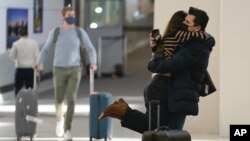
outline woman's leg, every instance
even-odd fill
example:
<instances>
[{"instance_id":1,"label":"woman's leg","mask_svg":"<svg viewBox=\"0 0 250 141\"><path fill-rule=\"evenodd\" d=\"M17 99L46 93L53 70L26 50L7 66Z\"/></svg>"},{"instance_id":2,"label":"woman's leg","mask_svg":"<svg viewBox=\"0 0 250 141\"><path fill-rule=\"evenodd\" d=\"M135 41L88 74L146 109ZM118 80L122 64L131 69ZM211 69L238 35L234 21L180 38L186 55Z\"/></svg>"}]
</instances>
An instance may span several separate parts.
<instances>
[{"instance_id":1,"label":"woman's leg","mask_svg":"<svg viewBox=\"0 0 250 141\"><path fill-rule=\"evenodd\" d=\"M137 110L136 110L129 108L127 110L123 119L121 123L122 126L128 128L137 132L142 133L149 130L149 116L148 112L149 107L148 102L153 100L157 100L160 101L160 115L161 125L166 122L162 122L166 117L166 100L167 100L166 96L167 90L166 85L168 81L168 78L162 77L157 77L159 76L153 78L153 79L145 89L144 93L144 97L146 109L146 113L143 113ZM152 109L151 114L152 112L151 119L151 130L157 128L157 109L156 107L152 107Z\"/></svg>"}]
</instances>

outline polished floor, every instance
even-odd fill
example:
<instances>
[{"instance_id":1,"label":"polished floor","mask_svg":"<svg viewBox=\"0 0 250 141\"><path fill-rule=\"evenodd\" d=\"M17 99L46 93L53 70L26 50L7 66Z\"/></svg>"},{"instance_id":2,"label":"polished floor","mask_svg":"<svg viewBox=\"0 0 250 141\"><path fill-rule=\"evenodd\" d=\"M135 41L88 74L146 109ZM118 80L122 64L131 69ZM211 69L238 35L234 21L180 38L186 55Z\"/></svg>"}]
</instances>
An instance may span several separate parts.
<instances>
[{"instance_id":1,"label":"polished floor","mask_svg":"<svg viewBox=\"0 0 250 141\"><path fill-rule=\"evenodd\" d=\"M96 79L95 88L96 91L102 91L111 92L113 96L113 100L123 97L130 105L132 107L140 110L145 111L142 94L144 88L150 79L150 73L146 69L146 64L150 57L150 50L147 48L142 48L135 51L128 56L128 74L126 77L120 78L115 77L101 78ZM55 134L54 98L52 83L51 79L44 81L42 81L38 89L39 103L39 121L37 130L37 134L36 141L60 141L64 138L57 138ZM74 118L71 132L73 137L74 141L89 141L89 118L88 114L89 110L89 88L88 77L82 80L78 95ZM0 141L12 141L16 140L15 128L14 119L14 112L15 108L14 101L13 92L3 94L3 98L4 102L0 107ZM119 121L113 118L112 123L112 141L141 141L141 134L137 133L125 128L122 128ZM221 138L217 135L211 134L199 134L191 133L193 141L227 141L228 139ZM28 140L28 138L23 138L24 140Z\"/></svg>"}]
</instances>

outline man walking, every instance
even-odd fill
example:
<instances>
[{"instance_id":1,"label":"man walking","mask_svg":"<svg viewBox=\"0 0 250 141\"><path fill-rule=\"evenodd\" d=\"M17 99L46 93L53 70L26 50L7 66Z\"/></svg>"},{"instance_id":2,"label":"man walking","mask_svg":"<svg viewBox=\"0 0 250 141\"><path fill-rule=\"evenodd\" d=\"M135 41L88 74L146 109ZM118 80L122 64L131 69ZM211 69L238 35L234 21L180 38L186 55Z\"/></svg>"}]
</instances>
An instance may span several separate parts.
<instances>
[{"instance_id":1,"label":"man walking","mask_svg":"<svg viewBox=\"0 0 250 141\"><path fill-rule=\"evenodd\" d=\"M64 140L72 140L70 132L74 113L75 103L76 98L81 78L82 70L83 69L81 64L80 49L80 43L85 48L89 58L90 64L90 68L94 70L98 69L97 68L96 63L96 52L87 34L84 29L75 26L75 10L71 7L64 7L61 12L63 19L63 25L59 27L59 31L57 40L55 44L53 42L54 37L56 33L55 34L56 29L54 29L50 32L46 43L44 47L41 52L38 62L38 69L40 64L42 64L47 56L49 51L54 48L55 50L53 66L53 80L55 96L56 120L57 120L56 133L58 137L64 136ZM64 98L65 96L67 99L67 106L66 119L64 120L63 112ZM80 29L81 38L80 40L76 28Z\"/></svg>"},{"instance_id":2,"label":"man walking","mask_svg":"<svg viewBox=\"0 0 250 141\"><path fill-rule=\"evenodd\" d=\"M15 79L14 85L15 87L15 96L16 96L23 86L24 84L27 89L29 88L33 88L34 74L33 68L32 67L37 61L39 53L39 47L38 43L34 40L27 37L28 35L27 28L20 28L19 33L21 37L20 39L14 42L10 52L10 56L13 61L15 61L16 66Z\"/></svg>"}]
</instances>

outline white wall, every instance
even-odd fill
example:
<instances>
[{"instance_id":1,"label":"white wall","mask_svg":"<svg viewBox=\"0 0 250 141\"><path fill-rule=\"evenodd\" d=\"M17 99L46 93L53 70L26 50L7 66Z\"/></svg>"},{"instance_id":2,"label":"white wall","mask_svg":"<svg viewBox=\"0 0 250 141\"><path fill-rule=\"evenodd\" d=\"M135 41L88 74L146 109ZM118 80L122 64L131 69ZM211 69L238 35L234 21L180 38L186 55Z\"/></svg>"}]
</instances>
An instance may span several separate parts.
<instances>
[{"instance_id":1,"label":"white wall","mask_svg":"<svg viewBox=\"0 0 250 141\"><path fill-rule=\"evenodd\" d=\"M207 11L210 18L206 31L213 35L216 41L216 46L211 54L209 67L208 69L215 84L218 90L217 92L205 98L201 98L199 103L200 109L199 115L194 117L195 116L188 116L184 128L194 134L196 133L199 134L205 133L212 134L218 134L219 130L219 87L220 89L219 80L219 59L220 38L219 34L220 18L220 1L216 0L198 0L200 1L194 0L190 0L186 1L180 0L155 0L155 11L154 28L159 28L162 34L164 32L168 22L173 13L179 10L183 10L187 11L190 6L196 7Z\"/></svg>"},{"instance_id":2,"label":"white wall","mask_svg":"<svg viewBox=\"0 0 250 141\"><path fill-rule=\"evenodd\" d=\"M7 28L6 24L7 26L6 21L6 14L7 14L6 10L2 8L1 4L2 4L1 1L3 1L4 0L1 0L0 2L0 17L3 17L1 18L0 19L0 24L1 22L0 31L0 53L1 53L5 52L6 48L6 31L7 33L6 29L7 31L6 27Z\"/></svg>"},{"instance_id":3,"label":"white wall","mask_svg":"<svg viewBox=\"0 0 250 141\"><path fill-rule=\"evenodd\" d=\"M14 79L14 65L10 60L8 56L9 56L9 51L6 50L6 39L7 25L6 27L7 19L7 12L6 12L8 8L27 8L28 10L28 29L29 37L34 39L38 41L40 45L43 45L46 40L48 34L51 29L61 24L61 10L63 6L64 1L62 0L44 0L44 4L43 23L43 32L41 33L33 33L33 1L35 0L0 0L0 24L1 22L0 31L0 67L0 75L1 77L0 82L0 86L13 83ZM46 63L46 65L50 64L52 63ZM48 58L47 61L49 62Z\"/></svg>"},{"instance_id":4,"label":"white wall","mask_svg":"<svg viewBox=\"0 0 250 141\"><path fill-rule=\"evenodd\" d=\"M30 7L30 3L29 1L31 0L14 0L8 1L4 0L0 0L0 12L1 22L0 20L1 25L0 30L0 40L1 38L0 47L0 53L4 53L6 50L6 40L7 24L7 15L6 17L7 13L7 7L14 8L23 8Z\"/></svg>"},{"instance_id":5,"label":"white wall","mask_svg":"<svg viewBox=\"0 0 250 141\"><path fill-rule=\"evenodd\" d=\"M221 0L221 23L220 27L221 37L220 60L220 66L221 70L219 75L220 75L220 126L220 134L223 136L228 136L229 126L231 124L250 124L250 82L250 43L250 8L249 10L250 1L248 0L234 1L236 0Z\"/></svg>"},{"instance_id":6,"label":"white wall","mask_svg":"<svg viewBox=\"0 0 250 141\"><path fill-rule=\"evenodd\" d=\"M43 23L43 33L33 33L33 4L34 0L0 0L0 24L1 22L0 31L0 40L1 38L0 47L0 54L6 52L6 36L7 24L6 26L7 20L7 9L10 8L23 8L28 9L28 21L29 29L28 27L29 37L36 39L41 45L46 40L49 30L50 30L54 27L59 25L60 23L60 12L63 6L63 0L52 0L54 1L48 0L44 0L44 4Z\"/></svg>"}]
</instances>

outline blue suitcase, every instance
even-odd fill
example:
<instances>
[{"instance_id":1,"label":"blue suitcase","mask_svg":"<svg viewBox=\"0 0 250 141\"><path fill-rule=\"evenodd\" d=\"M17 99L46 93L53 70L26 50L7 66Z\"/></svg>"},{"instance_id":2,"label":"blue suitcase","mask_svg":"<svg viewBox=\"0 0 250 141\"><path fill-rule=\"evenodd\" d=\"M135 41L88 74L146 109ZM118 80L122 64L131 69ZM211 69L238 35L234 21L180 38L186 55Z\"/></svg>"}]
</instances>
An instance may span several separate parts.
<instances>
[{"instance_id":1,"label":"blue suitcase","mask_svg":"<svg viewBox=\"0 0 250 141\"><path fill-rule=\"evenodd\" d=\"M95 94L93 90L94 86L94 75L92 69L90 72L90 104L89 123L89 133L90 141L92 141L93 138L98 139L105 139L105 141L107 141L107 139L111 139L112 131L112 122L111 118L106 118L102 120L99 120L98 118L101 113L112 103L112 96L110 93L106 92L96 92Z\"/></svg>"}]
</instances>

